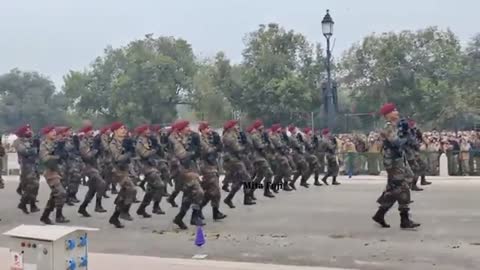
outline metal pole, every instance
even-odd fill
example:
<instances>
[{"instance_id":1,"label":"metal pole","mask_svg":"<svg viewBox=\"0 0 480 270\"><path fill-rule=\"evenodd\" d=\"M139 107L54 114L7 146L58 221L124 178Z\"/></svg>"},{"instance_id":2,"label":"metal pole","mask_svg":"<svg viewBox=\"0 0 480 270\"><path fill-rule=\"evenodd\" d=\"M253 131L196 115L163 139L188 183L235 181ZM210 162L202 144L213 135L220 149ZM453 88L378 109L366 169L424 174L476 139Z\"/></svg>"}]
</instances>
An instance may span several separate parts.
<instances>
[{"instance_id":1,"label":"metal pole","mask_svg":"<svg viewBox=\"0 0 480 270\"><path fill-rule=\"evenodd\" d=\"M331 60L330 41L330 37L326 35L327 43L327 104L327 121L329 129L332 130L334 129L335 121L335 116L333 100L332 86L331 77Z\"/></svg>"}]
</instances>

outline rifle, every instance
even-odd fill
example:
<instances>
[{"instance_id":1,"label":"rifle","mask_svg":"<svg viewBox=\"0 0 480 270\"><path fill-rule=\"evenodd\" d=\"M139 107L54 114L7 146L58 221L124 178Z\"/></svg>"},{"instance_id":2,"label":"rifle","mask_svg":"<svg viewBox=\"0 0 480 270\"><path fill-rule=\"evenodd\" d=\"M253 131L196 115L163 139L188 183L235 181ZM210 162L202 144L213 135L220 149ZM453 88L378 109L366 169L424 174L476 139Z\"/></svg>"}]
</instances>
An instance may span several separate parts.
<instances>
[{"instance_id":1,"label":"rifle","mask_svg":"<svg viewBox=\"0 0 480 270\"><path fill-rule=\"evenodd\" d=\"M130 153L133 157L135 154L135 142L132 138L128 137L124 139L122 143L122 147L123 147L125 152L128 153Z\"/></svg>"},{"instance_id":2,"label":"rifle","mask_svg":"<svg viewBox=\"0 0 480 270\"><path fill-rule=\"evenodd\" d=\"M247 137L245 132L244 131L240 131L239 134L239 140L240 144L245 145L249 144L248 143Z\"/></svg>"},{"instance_id":3,"label":"rifle","mask_svg":"<svg viewBox=\"0 0 480 270\"><path fill-rule=\"evenodd\" d=\"M98 157L104 151L102 143L102 139L100 134L99 134L94 137L92 147L93 149L97 150L97 152L96 156Z\"/></svg>"},{"instance_id":4,"label":"rifle","mask_svg":"<svg viewBox=\"0 0 480 270\"><path fill-rule=\"evenodd\" d=\"M78 135L74 135L72 138L73 143L75 151L77 152L75 153L79 153L80 151L80 141Z\"/></svg>"},{"instance_id":5,"label":"rifle","mask_svg":"<svg viewBox=\"0 0 480 270\"><path fill-rule=\"evenodd\" d=\"M65 149L65 141L61 140L56 142L54 147L53 154L59 156L61 160L62 159L66 159L68 156L68 154L66 150Z\"/></svg>"},{"instance_id":6,"label":"rifle","mask_svg":"<svg viewBox=\"0 0 480 270\"><path fill-rule=\"evenodd\" d=\"M40 148L40 139L38 135L37 135L33 138L32 145L33 147L37 149L37 154L39 154Z\"/></svg>"}]
</instances>

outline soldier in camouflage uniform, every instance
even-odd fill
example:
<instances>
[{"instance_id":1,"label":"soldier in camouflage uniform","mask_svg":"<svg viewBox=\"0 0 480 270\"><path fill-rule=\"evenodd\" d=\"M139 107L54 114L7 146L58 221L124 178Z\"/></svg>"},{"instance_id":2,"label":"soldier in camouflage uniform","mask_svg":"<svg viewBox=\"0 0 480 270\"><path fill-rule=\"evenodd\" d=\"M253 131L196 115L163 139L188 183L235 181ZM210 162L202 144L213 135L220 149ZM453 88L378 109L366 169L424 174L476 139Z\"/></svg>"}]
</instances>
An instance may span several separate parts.
<instances>
[{"instance_id":1,"label":"soldier in camouflage uniform","mask_svg":"<svg viewBox=\"0 0 480 270\"><path fill-rule=\"evenodd\" d=\"M318 136L317 138L315 134L312 134L312 132L311 128L306 127L303 131L305 135L303 139L304 144L306 151L307 162L309 163L309 168L310 170L309 175L314 175L314 185L318 186L322 186L322 185L319 181L320 172L320 167L317 156L316 155L317 151L316 150L316 145L318 145L319 141Z\"/></svg>"},{"instance_id":2,"label":"soldier in camouflage uniform","mask_svg":"<svg viewBox=\"0 0 480 270\"><path fill-rule=\"evenodd\" d=\"M109 221L109 223L113 225L117 228L122 228L125 226L120 222L119 218L130 221L134 220L129 213L132 204L136 197L137 191L129 173L129 166L131 162L131 158L135 155L135 147L132 138L127 137L127 128L120 122L116 122L109 126L114 135L109 145L109 148L112 155L113 167L113 178L120 186L120 190L115 201L115 210Z\"/></svg>"},{"instance_id":3,"label":"soldier in camouflage uniform","mask_svg":"<svg viewBox=\"0 0 480 270\"><path fill-rule=\"evenodd\" d=\"M232 201L235 195L244 184L244 205L251 205L255 204L251 196L251 189L247 186L252 180L250 175L243 161L245 153L246 135L238 132L237 120L229 120L224 125L224 130L222 140L225 152L224 161L226 170L226 174L230 174L232 178L232 186L230 191L224 201L230 208L236 208Z\"/></svg>"},{"instance_id":4,"label":"soldier in camouflage uniform","mask_svg":"<svg viewBox=\"0 0 480 270\"><path fill-rule=\"evenodd\" d=\"M169 165L167 161L168 155L167 151L168 139L168 135L162 132L160 125L152 125L151 127L152 135L159 144L157 151L157 168L160 173L161 178L164 184L164 193L167 193L167 186L168 184L172 185L171 181L171 177ZM166 214L160 207L162 196L158 200L154 197L153 209L152 213L160 215Z\"/></svg>"},{"instance_id":5,"label":"soldier in camouflage uniform","mask_svg":"<svg viewBox=\"0 0 480 270\"><path fill-rule=\"evenodd\" d=\"M328 185L327 179L330 175L332 178L332 185L340 185L336 178L338 176L339 168L336 153L336 148L337 146L335 137L331 136L329 129L327 128L322 130L322 138L319 148L326 153L327 167L327 171L321 181Z\"/></svg>"},{"instance_id":6,"label":"soldier in camouflage uniform","mask_svg":"<svg viewBox=\"0 0 480 270\"><path fill-rule=\"evenodd\" d=\"M62 159L66 158L65 142L58 140L56 142L56 131L54 126L48 126L43 128L41 133L45 136L43 141L41 143L39 152L40 160L45 166L44 175L47 183L51 190L51 194L41 218L40 221L48 225L53 224L49 217L50 213L56 208L56 223L67 223L70 221L63 216L63 209L66 198L66 192L61 182L60 168L59 165Z\"/></svg>"},{"instance_id":7,"label":"soldier in camouflage uniform","mask_svg":"<svg viewBox=\"0 0 480 270\"><path fill-rule=\"evenodd\" d=\"M384 218L389 209L393 206L398 201L401 220L400 226L405 229L418 227L420 224L413 222L409 217L410 190L409 185L406 180L406 163L404 155L404 148L407 141L406 136L397 130L397 126L399 122L399 114L393 103L387 103L380 108L380 113L384 116L387 122L385 127L381 134L383 141L384 139L383 162L388 176L386 189L376 201L381 205L372 219L383 227L391 227L386 222Z\"/></svg>"},{"instance_id":8,"label":"soldier in camouflage uniform","mask_svg":"<svg viewBox=\"0 0 480 270\"><path fill-rule=\"evenodd\" d=\"M39 166L39 152L40 142L38 138L32 139L32 131L29 125L26 125L19 128L16 132L18 138L14 141L13 146L17 152L19 165L20 165L20 179L22 191L21 199L18 208L22 210L26 214L32 213L40 211L36 205L36 200L39 188L39 180L40 178L38 164ZM30 213L27 208L28 204L30 207Z\"/></svg>"},{"instance_id":9,"label":"soldier in camouflage uniform","mask_svg":"<svg viewBox=\"0 0 480 270\"><path fill-rule=\"evenodd\" d=\"M323 150L320 146L321 136L321 132L317 131L315 131L313 136L314 136L315 141L313 147L314 145L314 151L318 161L319 165L319 170L321 174L325 173L325 169L326 163L325 164L326 157L326 153L324 148Z\"/></svg>"},{"instance_id":10,"label":"soldier in camouflage uniform","mask_svg":"<svg viewBox=\"0 0 480 270\"><path fill-rule=\"evenodd\" d=\"M100 129L99 132L101 139L101 151L99 159L99 164L100 172L102 177L106 183L106 187L105 191L104 198L111 198L107 195L107 191L111 186L111 194L119 194L116 187L117 183L117 180L113 178L113 164L112 155L110 151L110 145L112 134L110 128L110 124Z\"/></svg>"},{"instance_id":11,"label":"soldier in camouflage uniform","mask_svg":"<svg viewBox=\"0 0 480 270\"><path fill-rule=\"evenodd\" d=\"M141 163L140 167L147 183L145 194L142 202L137 210L137 214L149 219L152 216L146 212L146 208L153 201L159 202L163 196L169 196L166 192L165 183L162 179L160 171L158 169L158 153L161 149L160 144L156 137L152 136L148 125L142 125L137 127L136 131L138 135L136 146L136 152Z\"/></svg>"},{"instance_id":12,"label":"soldier in camouflage uniform","mask_svg":"<svg viewBox=\"0 0 480 270\"><path fill-rule=\"evenodd\" d=\"M292 169L290 165L288 157L289 153L289 149L282 139L280 134L281 126L278 124L274 124L270 129L270 134L269 134L271 145L274 155L275 171L274 169L275 174L273 182L273 191L277 194L281 185L285 191L290 191L292 190L288 183L291 181ZM281 184L283 180L283 185Z\"/></svg>"},{"instance_id":13,"label":"soldier in camouflage uniform","mask_svg":"<svg viewBox=\"0 0 480 270\"><path fill-rule=\"evenodd\" d=\"M255 172L255 177L253 183L257 184L261 184L262 180L264 181L263 188L264 186L264 196L271 198L275 197L271 191L271 187L273 175L273 172L270 166L269 161L271 159L270 154L270 140L268 134L264 130L264 126L262 120L257 120L252 124L252 129L251 136L253 148L253 157ZM254 189L252 192L252 196L254 196Z\"/></svg>"},{"instance_id":14,"label":"soldier in camouflage uniform","mask_svg":"<svg viewBox=\"0 0 480 270\"><path fill-rule=\"evenodd\" d=\"M90 215L86 210L86 209L91 201L96 196L95 212L102 213L106 212L102 205L102 198L106 188L106 184L99 171L98 162L99 156L101 152L102 143L100 134L94 137L93 134L93 127L90 125L86 125L79 130L79 134L83 134L80 141L79 150L81 156L85 164L84 173L88 178L88 190L82 203L79 208L78 213L85 217L90 217Z\"/></svg>"},{"instance_id":15,"label":"soldier in camouflage uniform","mask_svg":"<svg viewBox=\"0 0 480 270\"><path fill-rule=\"evenodd\" d=\"M200 154L200 170L202 177L201 185L205 193L201 207L202 209L210 202L212 207L213 219L218 220L224 219L227 216L220 212L219 208L220 206L221 194L219 186L218 157L219 154L222 150L222 144L220 135L214 131L210 129L208 122L201 122L198 129L201 135Z\"/></svg>"},{"instance_id":16,"label":"soldier in camouflage uniform","mask_svg":"<svg viewBox=\"0 0 480 270\"><path fill-rule=\"evenodd\" d=\"M65 178L69 179L66 181L67 185L65 187L67 191L67 198L66 203L71 206L80 202L77 198L76 195L78 192L81 182L83 165L83 161L80 154L80 141L77 135L72 135L70 127L65 127L61 132L65 139L66 145L65 147L68 154L66 161L66 173Z\"/></svg>"},{"instance_id":17,"label":"soldier in camouflage uniform","mask_svg":"<svg viewBox=\"0 0 480 270\"><path fill-rule=\"evenodd\" d=\"M408 156L408 154L413 157L411 159L407 159L412 170L414 175L413 180L411 184L411 191L421 191L424 189L419 188L417 184L419 178L421 177L421 185L428 185L432 183L425 180L425 176L427 168L427 164L422 160L420 153L420 145L423 139L421 132L416 128L416 124L414 120L410 119L408 122L409 124L410 132L409 136L411 143L407 143L406 152Z\"/></svg>"},{"instance_id":18,"label":"soldier in camouflage uniform","mask_svg":"<svg viewBox=\"0 0 480 270\"><path fill-rule=\"evenodd\" d=\"M292 150L292 157L297 169L293 179L289 184L291 188L296 189L295 183L301 175L301 181L300 185L306 188L310 187L307 182L310 175L310 171L309 166L305 158L305 153L304 146L299 140L297 128L294 126L290 126L288 129L291 134L289 138L289 145Z\"/></svg>"},{"instance_id":19,"label":"soldier in camouflage uniform","mask_svg":"<svg viewBox=\"0 0 480 270\"><path fill-rule=\"evenodd\" d=\"M169 137L169 141L173 148L173 152L180 165L177 177L177 181L180 181L183 193L182 204L178 213L173 222L178 225L181 229L186 229L188 228L183 221L183 219L190 207L192 207L191 225L200 226L206 225L201 218L201 205L204 199L204 192L200 184L200 177L197 171L195 160L199 154L198 149L193 147L200 147L200 139L198 134L191 132L188 121L178 120L172 127L172 132Z\"/></svg>"}]
</instances>

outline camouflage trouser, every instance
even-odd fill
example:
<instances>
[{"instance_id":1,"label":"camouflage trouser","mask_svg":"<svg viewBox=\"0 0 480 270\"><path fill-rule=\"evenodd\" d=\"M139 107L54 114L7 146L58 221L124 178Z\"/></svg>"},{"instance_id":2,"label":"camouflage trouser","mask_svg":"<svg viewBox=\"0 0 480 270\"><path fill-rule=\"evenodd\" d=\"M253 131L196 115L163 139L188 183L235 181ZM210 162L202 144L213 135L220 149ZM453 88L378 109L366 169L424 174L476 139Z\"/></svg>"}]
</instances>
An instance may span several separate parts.
<instances>
[{"instance_id":1,"label":"camouflage trouser","mask_svg":"<svg viewBox=\"0 0 480 270\"><path fill-rule=\"evenodd\" d=\"M58 208L62 208L64 206L66 199L67 194L66 191L61 182L61 177L59 173L55 171L50 170L46 170L44 174L45 180L46 178L47 183L51 190L51 192L49 200L47 203L47 208L53 209L54 207Z\"/></svg>"},{"instance_id":2,"label":"camouflage trouser","mask_svg":"<svg viewBox=\"0 0 480 270\"><path fill-rule=\"evenodd\" d=\"M230 161L223 160L223 170L225 174L222 183L225 187L226 184L227 186L231 183L233 182L233 170L229 167Z\"/></svg>"},{"instance_id":3,"label":"camouflage trouser","mask_svg":"<svg viewBox=\"0 0 480 270\"><path fill-rule=\"evenodd\" d=\"M120 189L116 199L115 198L115 203L120 209L124 209L129 206L133 203L136 197L137 191L130 177L128 170L121 170L116 167L113 171L113 176L116 182L118 182L120 186Z\"/></svg>"},{"instance_id":4,"label":"camouflage trouser","mask_svg":"<svg viewBox=\"0 0 480 270\"><path fill-rule=\"evenodd\" d=\"M406 211L409 207L410 199L410 189L409 184L405 181L389 181L385 190L382 194L377 200L381 207L388 210L398 201L398 207L401 212L404 208Z\"/></svg>"},{"instance_id":5,"label":"camouflage trouser","mask_svg":"<svg viewBox=\"0 0 480 270\"><path fill-rule=\"evenodd\" d=\"M204 199L204 191L200 184L200 178L198 174L194 172L184 171L186 172L180 172L179 179L182 183L183 198L182 199L182 207L186 205L188 207L191 205L193 209L199 209Z\"/></svg>"},{"instance_id":6,"label":"camouflage trouser","mask_svg":"<svg viewBox=\"0 0 480 270\"><path fill-rule=\"evenodd\" d=\"M241 160L243 161L243 162L248 173L252 176L256 173L256 168L253 162L252 161L251 157L247 156Z\"/></svg>"},{"instance_id":7,"label":"camouflage trouser","mask_svg":"<svg viewBox=\"0 0 480 270\"><path fill-rule=\"evenodd\" d=\"M308 164L303 154L295 153L292 157L296 167L296 172L294 176L293 183L294 181L295 183L299 176L302 176L302 181L307 181L310 175L309 174L310 169L309 168Z\"/></svg>"},{"instance_id":8,"label":"camouflage trouser","mask_svg":"<svg viewBox=\"0 0 480 270\"><path fill-rule=\"evenodd\" d=\"M272 181L273 173L273 172L267 160L265 159L258 159L254 162L255 174L255 178L253 182L258 184L262 182L263 178L264 180L264 184L266 185L270 185Z\"/></svg>"},{"instance_id":9,"label":"camouflage trouser","mask_svg":"<svg viewBox=\"0 0 480 270\"><path fill-rule=\"evenodd\" d=\"M39 186L39 174L34 170L27 168L23 168L21 169L20 180L22 192L21 202L25 204L35 203L38 194Z\"/></svg>"},{"instance_id":10,"label":"camouflage trouser","mask_svg":"<svg viewBox=\"0 0 480 270\"><path fill-rule=\"evenodd\" d=\"M325 154L323 153L318 153L316 154L319 165L319 169L320 173L325 173L325 165L326 167L325 158Z\"/></svg>"},{"instance_id":11,"label":"camouflage trouser","mask_svg":"<svg viewBox=\"0 0 480 270\"><path fill-rule=\"evenodd\" d=\"M69 180L65 182L68 184L65 187L69 196L75 196L78 192L79 187L81 183L82 175L82 171L81 164L73 163L75 164L69 164L66 177Z\"/></svg>"},{"instance_id":12,"label":"camouflage trouser","mask_svg":"<svg viewBox=\"0 0 480 270\"><path fill-rule=\"evenodd\" d=\"M318 178L320 174L320 168L319 164L318 159L315 155L311 154L307 154L307 158L306 159L309 165L309 175L310 175L314 174L315 178Z\"/></svg>"},{"instance_id":13,"label":"camouflage trouser","mask_svg":"<svg viewBox=\"0 0 480 270\"><path fill-rule=\"evenodd\" d=\"M88 190L85 196L85 200L84 203L88 205L91 201L96 194L97 199L101 198L104 193L106 189L106 183L102 177L101 176L99 171L95 168L88 166L83 170L85 174L88 178Z\"/></svg>"},{"instance_id":14,"label":"camouflage trouser","mask_svg":"<svg viewBox=\"0 0 480 270\"><path fill-rule=\"evenodd\" d=\"M276 154L276 158L275 160L276 166L274 182L275 184L279 184L282 182L282 178L285 183L287 183L291 180L292 170L288 157L284 155L278 154Z\"/></svg>"},{"instance_id":15,"label":"camouflage trouser","mask_svg":"<svg viewBox=\"0 0 480 270\"><path fill-rule=\"evenodd\" d=\"M219 175L217 169L213 166L206 165L202 167L202 174L203 180L202 178L201 186L204 191L204 205L210 201L213 208L218 208L220 203L221 195L219 184Z\"/></svg>"},{"instance_id":16,"label":"camouflage trouser","mask_svg":"<svg viewBox=\"0 0 480 270\"><path fill-rule=\"evenodd\" d=\"M226 174L230 174L231 178L232 186L231 192L234 194L241 188L244 183L248 183L252 182L251 176L248 171L245 165L242 161L229 161L227 167L227 169ZM248 185L244 185L244 192L248 194L251 190L246 186Z\"/></svg>"},{"instance_id":17,"label":"camouflage trouser","mask_svg":"<svg viewBox=\"0 0 480 270\"><path fill-rule=\"evenodd\" d=\"M327 170L326 175L335 177L338 176L339 168L339 166L335 155L328 155L327 158Z\"/></svg>"},{"instance_id":18,"label":"camouflage trouser","mask_svg":"<svg viewBox=\"0 0 480 270\"><path fill-rule=\"evenodd\" d=\"M152 200L156 201L160 201L165 191L165 184L161 177L160 173L157 169L153 169L145 173L145 179L147 182L147 186L146 190L144 203L148 205Z\"/></svg>"},{"instance_id":19,"label":"camouflage trouser","mask_svg":"<svg viewBox=\"0 0 480 270\"><path fill-rule=\"evenodd\" d=\"M172 186L170 169L167 162L165 161L163 161L159 163L159 165L158 169L160 173L162 181L165 183L165 188L167 184L171 184Z\"/></svg>"}]
</instances>

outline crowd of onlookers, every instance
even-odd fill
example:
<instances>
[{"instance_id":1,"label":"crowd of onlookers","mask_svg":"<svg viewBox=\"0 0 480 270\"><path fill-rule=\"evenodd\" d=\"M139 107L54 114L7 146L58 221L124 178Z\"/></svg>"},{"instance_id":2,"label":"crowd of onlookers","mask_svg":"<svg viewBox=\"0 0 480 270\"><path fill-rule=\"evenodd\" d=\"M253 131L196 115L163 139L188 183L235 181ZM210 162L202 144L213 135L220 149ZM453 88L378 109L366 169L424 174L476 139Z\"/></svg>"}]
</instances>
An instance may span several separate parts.
<instances>
[{"instance_id":1,"label":"crowd of onlookers","mask_svg":"<svg viewBox=\"0 0 480 270\"><path fill-rule=\"evenodd\" d=\"M446 154L448 161L448 169L450 175L480 175L480 131L434 131L423 132L423 141L420 147L422 157L428 166L428 175L439 175L439 158L442 153ZM345 174L379 174L382 169L381 158L382 141L378 132L371 132L368 134L338 134L338 146L339 156L344 168Z\"/></svg>"}]
</instances>

